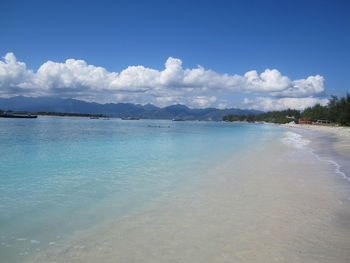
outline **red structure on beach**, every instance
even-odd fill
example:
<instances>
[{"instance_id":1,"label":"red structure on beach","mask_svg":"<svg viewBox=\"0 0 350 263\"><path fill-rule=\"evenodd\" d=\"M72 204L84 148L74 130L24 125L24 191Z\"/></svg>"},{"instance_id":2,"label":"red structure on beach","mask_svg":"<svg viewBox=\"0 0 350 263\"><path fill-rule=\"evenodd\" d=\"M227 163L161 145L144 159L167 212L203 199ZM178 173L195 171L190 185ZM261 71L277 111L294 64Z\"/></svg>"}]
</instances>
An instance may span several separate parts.
<instances>
[{"instance_id":1,"label":"red structure on beach","mask_svg":"<svg viewBox=\"0 0 350 263\"><path fill-rule=\"evenodd\" d=\"M299 120L299 124L314 124L312 123L314 122L310 121Z\"/></svg>"}]
</instances>

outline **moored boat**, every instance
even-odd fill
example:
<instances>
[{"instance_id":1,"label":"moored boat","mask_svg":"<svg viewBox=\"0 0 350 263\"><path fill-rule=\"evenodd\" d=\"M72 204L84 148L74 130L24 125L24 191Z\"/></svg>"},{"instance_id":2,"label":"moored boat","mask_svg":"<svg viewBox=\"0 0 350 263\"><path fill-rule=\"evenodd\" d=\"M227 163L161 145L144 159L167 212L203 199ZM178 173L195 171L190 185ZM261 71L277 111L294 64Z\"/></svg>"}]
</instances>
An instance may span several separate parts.
<instances>
[{"instance_id":1,"label":"moored boat","mask_svg":"<svg viewBox=\"0 0 350 263\"><path fill-rule=\"evenodd\" d=\"M5 118L37 118L37 115L25 114L17 114L5 112L6 113L1 114L0 117Z\"/></svg>"}]
</instances>

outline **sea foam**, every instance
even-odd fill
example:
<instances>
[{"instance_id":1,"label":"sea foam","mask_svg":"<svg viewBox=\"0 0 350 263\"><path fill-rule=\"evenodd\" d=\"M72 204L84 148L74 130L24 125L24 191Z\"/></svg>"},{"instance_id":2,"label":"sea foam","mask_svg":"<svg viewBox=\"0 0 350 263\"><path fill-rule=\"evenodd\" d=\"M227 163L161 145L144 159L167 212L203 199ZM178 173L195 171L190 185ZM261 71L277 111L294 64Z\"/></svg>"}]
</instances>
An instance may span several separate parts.
<instances>
[{"instance_id":1,"label":"sea foam","mask_svg":"<svg viewBox=\"0 0 350 263\"><path fill-rule=\"evenodd\" d=\"M283 143L289 146L300 149L304 147L310 143L310 141L304 138L299 134L293 132L287 131L289 132L286 132L284 137L281 140Z\"/></svg>"},{"instance_id":2,"label":"sea foam","mask_svg":"<svg viewBox=\"0 0 350 263\"><path fill-rule=\"evenodd\" d=\"M286 132L284 137L281 140L284 144L294 148L301 149L303 148L310 143L310 140L309 140L305 138L301 135L293 132L287 131L289 132ZM322 158L319 154L318 155L314 149L309 148L310 151L319 161L326 162L330 163L334 168L335 169L335 173L341 176L345 179L350 181L350 178L341 170L341 166L335 161L331 159L327 158Z\"/></svg>"}]
</instances>

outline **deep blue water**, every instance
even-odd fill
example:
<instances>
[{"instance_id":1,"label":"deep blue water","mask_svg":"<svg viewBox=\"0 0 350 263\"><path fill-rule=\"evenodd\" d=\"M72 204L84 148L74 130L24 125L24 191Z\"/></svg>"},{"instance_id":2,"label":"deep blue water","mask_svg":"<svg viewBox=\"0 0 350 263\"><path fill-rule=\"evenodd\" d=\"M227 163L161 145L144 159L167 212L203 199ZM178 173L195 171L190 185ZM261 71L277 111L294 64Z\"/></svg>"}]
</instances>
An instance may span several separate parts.
<instances>
[{"instance_id":1,"label":"deep blue water","mask_svg":"<svg viewBox=\"0 0 350 263\"><path fill-rule=\"evenodd\" d=\"M77 231L86 229L106 220L129 213L169 192L173 191L199 177L209 169L232 157L246 151L251 151L280 136L281 130L271 125L226 123L220 122L178 122L149 120L131 121L124 121L117 119L108 120L70 117L40 117L36 119L0 119L0 262L17 262L34 252L68 237Z\"/></svg>"}]
</instances>

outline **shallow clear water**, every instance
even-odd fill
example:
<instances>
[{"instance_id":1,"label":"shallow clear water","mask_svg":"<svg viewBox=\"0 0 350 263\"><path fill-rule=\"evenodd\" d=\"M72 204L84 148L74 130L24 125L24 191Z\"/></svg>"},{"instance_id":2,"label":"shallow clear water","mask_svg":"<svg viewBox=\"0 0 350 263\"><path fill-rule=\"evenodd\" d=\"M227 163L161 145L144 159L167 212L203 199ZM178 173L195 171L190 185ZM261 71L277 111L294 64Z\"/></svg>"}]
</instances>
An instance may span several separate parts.
<instances>
[{"instance_id":1,"label":"shallow clear water","mask_svg":"<svg viewBox=\"0 0 350 263\"><path fill-rule=\"evenodd\" d=\"M68 237L78 231L83 230L111 218L121 216L136 210L143 205L178 189L187 184L224 160L236 154L253 150L281 136L283 130L271 125L200 122L180 122L145 120L136 121L106 120L92 120L87 118L59 117L40 117L36 119L0 119L0 262L17 262L29 255Z\"/></svg>"}]
</instances>

